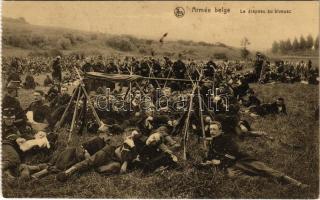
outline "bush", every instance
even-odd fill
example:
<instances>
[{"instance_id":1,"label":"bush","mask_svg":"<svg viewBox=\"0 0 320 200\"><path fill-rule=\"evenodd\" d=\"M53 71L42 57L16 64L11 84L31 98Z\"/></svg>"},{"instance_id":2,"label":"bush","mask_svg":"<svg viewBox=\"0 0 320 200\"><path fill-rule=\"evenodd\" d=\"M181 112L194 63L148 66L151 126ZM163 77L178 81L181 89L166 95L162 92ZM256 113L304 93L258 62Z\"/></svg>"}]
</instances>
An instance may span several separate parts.
<instances>
[{"instance_id":1,"label":"bush","mask_svg":"<svg viewBox=\"0 0 320 200\"><path fill-rule=\"evenodd\" d=\"M34 47L41 48L42 48L48 44L47 38L41 35L34 34L30 36L29 39L29 44Z\"/></svg>"},{"instance_id":2,"label":"bush","mask_svg":"<svg viewBox=\"0 0 320 200\"><path fill-rule=\"evenodd\" d=\"M97 40L98 39L98 35L96 34L91 34L90 36L90 40Z\"/></svg>"},{"instance_id":3,"label":"bush","mask_svg":"<svg viewBox=\"0 0 320 200\"><path fill-rule=\"evenodd\" d=\"M124 51L126 51L125 52L134 50L135 47L132 43L128 38L119 36L115 36L115 37L108 38L106 41L106 45L117 50Z\"/></svg>"},{"instance_id":4,"label":"bush","mask_svg":"<svg viewBox=\"0 0 320 200\"><path fill-rule=\"evenodd\" d=\"M84 42L87 41L86 37L82 35L77 35L76 37L76 41L80 42Z\"/></svg>"},{"instance_id":5,"label":"bush","mask_svg":"<svg viewBox=\"0 0 320 200\"><path fill-rule=\"evenodd\" d=\"M143 47L140 47L139 49L139 53L142 54L147 54L147 50Z\"/></svg>"},{"instance_id":6,"label":"bush","mask_svg":"<svg viewBox=\"0 0 320 200\"><path fill-rule=\"evenodd\" d=\"M59 49L61 49L65 50L70 49L70 48L72 45L70 40L66 38L61 38L57 41L57 45Z\"/></svg>"},{"instance_id":7,"label":"bush","mask_svg":"<svg viewBox=\"0 0 320 200\"><path fill-rule=\"evenodd\" d=\"M144 42L148 45L151 45L153 42L153 40L147 40Z\"/></svg>"},{"instance_id":8,"label":"bush","mask_svg":"<svg viewBox=\"0 0 320 200\"><path fill-rule=\"evenodd\" d=\"M64 34L63 37L67 39L69 39L69 41L70 41L72 45L74 45L78 42L77 41L74 35L70 33L66 33L68 34Z\"/></svg>"},{"instance_id":9,"label":"bush","mask_svg":"<svg viewBox=\"0 0 320 200\"><path fill-rule=\"evenodd\" d=\"M6 40L4 40L5 44L10 45L16 47L24 48L28 48L30 47L28 39L28 36L27 35L23 35L13 34L9 36L8 36Z\"/></svg>"}]
</instances>

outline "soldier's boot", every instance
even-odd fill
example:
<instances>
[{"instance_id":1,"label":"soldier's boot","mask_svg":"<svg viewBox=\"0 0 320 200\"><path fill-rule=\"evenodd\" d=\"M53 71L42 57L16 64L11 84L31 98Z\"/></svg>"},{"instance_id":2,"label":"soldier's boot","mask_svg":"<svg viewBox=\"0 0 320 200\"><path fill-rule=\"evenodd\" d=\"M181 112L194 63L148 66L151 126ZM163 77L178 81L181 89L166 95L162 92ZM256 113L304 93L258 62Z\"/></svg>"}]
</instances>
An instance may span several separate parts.
<instances>
[{"instance_id":1,"label":"soldier's boot","mask_svg":"<svg viewBox=\"0 0 320 200\"><path fill-rule=\"evenodd\" d=\"M47 168L47 165L46 164L32 165L21 164L19 167L20 175L22 179L29 179L31 174L33 174Z\"/></svg>"},{"instance_id":2,"label":"soldier's boot","mask_svg":"<svg viewBox=\"0 0 320 200\"><path fill-rule=\"evenodd\" d=\"M14 185L16 178L17 177L13 176L10 170L7 170L3 172L2 177L2 182L3 180L2 184L7 185L11 187L14 187Z\"/></svg>"},{"instance_id":3,"label":"soldier's boot","mask_svg":"<svg viewBox=\"0 0 320 200\"><path fill-rule=\"evenodd\" d=\"M301 188L305 188L309 187L308 185L304 184L301 182L288 176L283 176L282 179L284 182L288 183Z\"/></svg>"},{"instance_id":4,"label":"soldier's boot","mask_svg":"<svg viewBox=\"0 0 320 200\"><path fill-rule=\"evenodd\" d=\"M28 167L31 175L32 174L33 174L40 171L45 169L48 168L47 164L41 164L37 165L29 165Z\"/></svg>"},{"instance_id":5,"label":"soldier's boot","mask_svg":"<svg viewBox=\"0 0 320 200\"><path fill-rule=\"evenodd\" d=\"M111 162L113 163L109 163L109 164L98 167L96 170L98 173L111 174L119 173L121 166L119 162Z\"/></svg>"},{"instance_id":6,"label":"soldier's boot","mask_svg":"<svg viewBox=\"0 0 320 200\"><path fill-rule=\"evenodd\" d=\"M22 179L26 180L30 178L30 171L28 165L24 164L22 164L19 166L19 170L21 179Z\"/></svg>"},{"instance_id":7,"label":"soldier's boot","mask_svg":"<svg viewBox=\"0 0 320 200\"><path fill-rule=\"evenodd\" d=\"M171 136L167 135L169 136L165 136L165 140L170 147L175 150L179 149L181 146L181 145L174 140L173 140Z\"/></svg>"},{"instance_id":8,"label":"soldier's boot","mask_svg":"<svg viewBox=\"0 0 320 200\"><path fill-rule=\"evenodd\" d=\"M56 177L57 180L61 182L64 182L68 180L70 176L78 171L78 168L73 166L71 167L65 171L59 173Z\"/></svg>"},{"instance_id":9,"label":"soldier's boot","mask_svg":"<svg viewBox=\"0 0 320 200\"><path fill-rule=\"evenodd\" d=\"M10 170L5 170L7 171L4 171L3 175L5 179L8 179L10 181L15 180L15 178L12 174Z\"/></svg>"},{"instance_id":10,"label":"soldier's boot","mask_svg":"<svg viewBox=\"0 0 320 200\"><path fill-rule=\"evenodd\" d=\"M38 172L33 174L32 176L31 174L31 178L35 179L39 179L47 175L48 173L49 175L49 170L46 168Z\"/></svg>"}]
</instances>

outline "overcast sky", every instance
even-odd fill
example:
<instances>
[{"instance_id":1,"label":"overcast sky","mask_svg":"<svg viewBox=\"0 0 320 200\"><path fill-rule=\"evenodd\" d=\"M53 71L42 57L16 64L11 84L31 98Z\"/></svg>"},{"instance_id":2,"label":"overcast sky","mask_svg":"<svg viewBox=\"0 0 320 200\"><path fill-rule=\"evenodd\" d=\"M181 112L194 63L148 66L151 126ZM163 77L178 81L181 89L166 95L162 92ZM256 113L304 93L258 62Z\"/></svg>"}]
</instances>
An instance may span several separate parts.
<instances>
[{"instance_id":1,"label":"overcast sky","mask_svg":"<svg viewBox=\"0 0 320 200\"><path fill-rule=\"evenodd\" d=\"M232 46L240 46L241 39L245 36L251 41L250 49L262 50L271 47L272 41L297 37L301 35L307 36L309 33L315 37L319 34L319 3L315 1L311 2L299 2L295 1L279 2L192 2L144 2L92 2L84 1L70 2L53 1L45 2L35 1L31 2L5 1L3 3L2 12L4 17L23 17L31 24L50 26L63 27L82 30L115 34L130 34L135 36L155 39L159 39L163 33L168 32L167 39L174 40L178 39L211 42L209 43L222 42ZM291 10L292 14L240 14L240 9L244 10L253 9L278 9ZM186 12L184 17L178 18L174 16L174 9L178 6L183 7ZM191 12L193 7L200 8L210 8L212 13L195 13ZM214 13L215 7L219 8L223 7L231 10L229 14Z\"/></svg>"}]
</instances>

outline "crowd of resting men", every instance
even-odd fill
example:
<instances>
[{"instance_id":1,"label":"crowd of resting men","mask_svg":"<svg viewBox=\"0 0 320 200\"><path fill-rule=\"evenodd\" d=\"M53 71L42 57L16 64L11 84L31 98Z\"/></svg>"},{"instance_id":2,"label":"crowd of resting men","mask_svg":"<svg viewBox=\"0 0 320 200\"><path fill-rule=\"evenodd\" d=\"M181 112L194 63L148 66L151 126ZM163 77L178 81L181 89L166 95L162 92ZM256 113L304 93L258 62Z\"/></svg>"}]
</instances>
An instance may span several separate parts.
<instances>
[{"instance_id":1,"label":"crowd of resting men","mask_svg":"<svg viewBox=\"0 0 320 200\"><path fill-rule=\"evenodd\" d=\"M94 71L112 73L137 74L148 77L168 77L177 79L206 80L197 82L143 80L131 89L132 98L126 99L121 104L133 106L131 110L123 110L113 103L108 111L99 109L99 105L94 104L95 110L103 123L98 125L88 105L87 95L81 95L78 102L71 101L71 96L67 84L63 84L62 69L60 62L61 58L57 56L52 65L50 81L43 83L50 87L49 91L34 90L34 100L25 110L20 105L18 92L19 86L14 79L7 80L4 97L2 101L2 160L3 180L11 182L19 178L27 180L34 179L38 180L49 174L56 174L57 181L66 181L71 176L93 169L102 174L124 173L134 170L141 170L145 173L150 173L158 170L179 168L181 158L176 155L183 148L183 132L188 111L179 103L184 102L188 105L192 88L197 87L203 102L213 102L215 106L212 110L205 106L203 110L204 135L201 128L201 119L198 114L201 99L194 98L194 109L190 114L188 133L198 139L200 149L200 139L206 141L207 149L203 162L193 164L198 169L214 167L223 171L230 177L247 178L254 176L268 177L283 183L289 183L301 188L308 186L275 169L242 151L239 147L239 142L247 137L263 137L271 140L275 139L264 132L252 130L249 122L240 118L244 115L249 115L255 118L270 115L287 115L284 98L279 97L272 102L262 102L248 83L253 82L263 82L269 78L284 80L288 76L281 74L289 71L285 68L279 71L278 66L274 77L270 71L270 76L262 75L261 70L268 71L264 65L268 65L261 54L257 54L253 73L240 74L238 67L227 67L226 63L219 65L212 61L206 63L188 62L179 59L173 62L169 58L165 58L161 63L151 58L145 58L138 61L133 58L123 67L111 64L106 68L95 65L90 60L78 68L84 73ZM76 132L80 135L85 132L96 134L89 140L76 146L68 146L63 149L57 149L57 139L62 136L57 134L56 126L67 127L71 124L73 112L69 112L61 125L59 121L70 101L72 110L79 108L79 119L76 123ZM24 163L25 154L30 151L34 153L46 151L49 162L33 165ZM104 93L106 86L99 82L94 85L86 81L86 88L92 96ZM114 83L107 85L111 90L109 97L115 99L124 95L125 91L123 84L116 85ZM213 88L222 95L206 95ZM121 141L115 141L112 136L117 134L123 136ZM167 101L162 101L156 97L157 90ZM147 101L141 99L145 95L152 97ZM305 79L311 74L311 67L307 73ZM12 67L12 74L18 70ZM142 109L147 104L149 109ZM283 67L283 61L279 66Z\"/></svg>"},{"instance_id":2,"label":"crowd of resting men","mask_svg":"<svg viewBox=\"0 0 320 200\"><path fill-rule=\"evenodd\" d=\"M147 57L140 59L133 57L122 57L124 58L96 56L85 58L84 56L75 55L69 56L58 57L52 61L51 57L27 57L23 58L13 57L2 57L2 67L3 77L6 77L8 81L17 79L24 83L25 89L33 89L42 83L36 83L33 76L45 73L51 73L54 66L58 66L65 74L61 83L66 83L71 81L76 77L74 73L73 67L81 68L85 71L92 71L108 73L113 73L128 74L132 73L144 76L152 76L164 78L169 78L175 75L169 72L174 63L179 69L179 62L173 63L167 56L162 59ZM263 54L257 53L255 61L246 64L256 67L251 71L247 71L241 74L246 77L248 82L254 82L256 77L252 74L258 74L260 78L260 83L277 82L291 83L298 82L313 84L318 84L319 71L317 66L312 66L311 60L289 61L277 60L273 62L269 61ZM243 70L244 63L238 60L232 61L225 60L220 62L214 62L216 70L221 70L223 74L230 76L234 75L234 71ZM191 70L195 64L207 65L204 62L191 59L184 61ZM26 74L24 82L15 74ZM49 85L52 81L48 75L45 85Z\"/></svg>"}]
</instances>

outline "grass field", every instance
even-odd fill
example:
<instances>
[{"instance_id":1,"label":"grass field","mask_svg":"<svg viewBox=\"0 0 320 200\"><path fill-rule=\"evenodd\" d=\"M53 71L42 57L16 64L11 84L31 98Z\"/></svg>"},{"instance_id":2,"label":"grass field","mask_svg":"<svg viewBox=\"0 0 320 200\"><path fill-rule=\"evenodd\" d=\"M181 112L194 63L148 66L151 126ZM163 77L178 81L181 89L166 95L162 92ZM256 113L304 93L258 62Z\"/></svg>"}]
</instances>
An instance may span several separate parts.
<instances>
[{"instance_id":1,"label":"grass field","mask_svg":"<svg viewBox=\"0 0 320 200\"><path fill-rule=\"evenodd\" d=\"M278 84L270 85L250 85L264 102L269 102L280 96L286 100L288 116L271 116L255 119L244 116L252 125L253 129L267 131L276 140L272 141L262 138L247 138L241 142L241 148L278 170L311 186L305 189L299 189L289 185L284 185L268 179L254 177L249 180L230 179L222 172L214 169L198 170L192 167L192 163L199 161L202 153L201 146L190 140L189 149L191 158L187 162L182 161L181 152L177 152L181 162L182 169L167 171L145 175L139 171L135 171L122 175L105 176L91 171L73 177L65 183L61 183L55 180L55 176L51 175L36 182L26 182L19 180L12 188L4 184L2 190L4 197L48 197L55 198L59 197L86 198L317 198L319 194L319 161L318 157L319 153L319 122L314 119L315 113L315 108L318 104L318 86L297 83L293 84ZM24 108L32 101L30 91L21 90L19 95ZM73 146L93 135L85 135L81 136L73 135ZM59 141L63 142L67 136L66 130L61 130ZM42 84L43 77L39 77L39 83Z\"/></svg>"}]
</instances>

